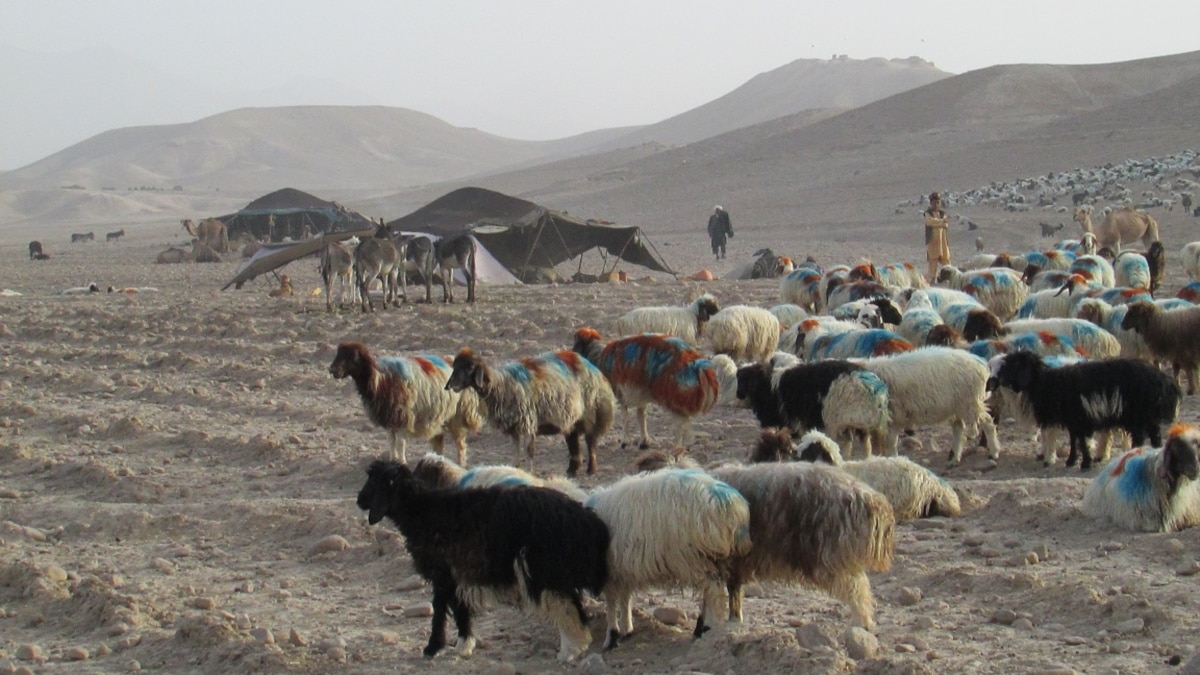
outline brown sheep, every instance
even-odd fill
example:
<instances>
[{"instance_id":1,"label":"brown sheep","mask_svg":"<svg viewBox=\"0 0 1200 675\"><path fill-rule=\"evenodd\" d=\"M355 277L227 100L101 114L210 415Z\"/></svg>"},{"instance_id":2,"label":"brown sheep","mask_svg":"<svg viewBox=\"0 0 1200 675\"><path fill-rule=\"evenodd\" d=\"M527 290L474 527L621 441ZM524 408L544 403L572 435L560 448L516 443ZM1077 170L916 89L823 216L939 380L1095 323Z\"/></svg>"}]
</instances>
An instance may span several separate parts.
<instances>
[{"instance_id":1,"label":"brown sheep","mask_svg":"<svg viewBox=\"0 0 1200 675\"><path fill-rule=\"evenodd\" d=\"M1200 375L1200 342L1194 338L1200 331L1200 307L1188 307L1165 311L1154 303L1143 300L1130 304L1121 323L1121 328L1135 331L1142 336L1154 357L1163 360L1170 361L1177 380L1181 369L1187 373L1187 395L1195 394L1197 380Z\"/></svg>"}]
</instances>

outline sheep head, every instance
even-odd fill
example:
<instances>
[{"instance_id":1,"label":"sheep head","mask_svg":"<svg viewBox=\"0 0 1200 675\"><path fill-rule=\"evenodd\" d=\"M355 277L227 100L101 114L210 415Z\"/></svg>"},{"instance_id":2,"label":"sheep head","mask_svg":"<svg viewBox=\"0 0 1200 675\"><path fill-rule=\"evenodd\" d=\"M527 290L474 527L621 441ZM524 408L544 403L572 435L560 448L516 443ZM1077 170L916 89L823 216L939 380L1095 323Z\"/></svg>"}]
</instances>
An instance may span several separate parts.
<instances>
[{"instance_id":1,"label":"sheep head","mask_svg":"<svg viewBox=\"0 0 1200 675\"><path fill-rule=\"evenodd\" d=\"M577 330L574 335L574 342L572 350L581 355L586 357L592 352L593 346L601 341L601 336L599 332L589 327L582 327Z\"/></svg>"},{"instance_id":2,"label":"sheep head","mask_svg":"<svg viewBox=\"0 0 1200 675\"><path fill-rule=\"evenodd\" d=\"M749 398L765 386L769 386L770 373L768 372L766 364L758 363L743 366L737 370L737 383L736 398L740 400Z\"/></svg>"},{"instance_id":3,"label":"sheep head","mask_svg":"<svg viewBox=\"0 0 1200 675\"><path fill-rule=\"evenodd\" d=\"M446 390L460 392L468 388L473 388L482 394L487 390L489 382L488 369L486 363L469 348L463 348L454 358L452 366L452 372L445 386Z\"/></svg>"},{"instance_id":4,"label":"sheep head","mask_svg":"<svg viewBox=\"0 0 1200 675\"><path fill-rule=\"evenodd\" d=\"M1144 333L1151 319L1157 311L1157 307L1151 303L1143 300L1128 304L1126 313L1121 322L1121 328L1125 330L1133 330L1139 333Z\"/></svg>"},{"instance_id":5,"label":"sheep head","mask_svg":"<svg viewBox=\"0 0 1200 675\"><path fill-rule=\"evenodd\" d=\"M710 294L705 293L698 298L693 302L694 311L696 312L698 324L702 324L708 321L714 315L720 311L720 307L715 298Z\"/></svg>"},{"instance_id":6,"label":"sheep head","mask_svg":"<svg viewBox=\"0 0 1200 675\"><path fill-rule=\"evenodd\" d=\"M822 462L836 466L842 464L842 459L838 445L832 438L819 431L810 431L801 438L795 452L799 460L815 463Z\"/></svg>"},{"instance_id":7,"label":"sheep head","mask_svg":"<svg viewBox=\"0 0 1200 675\"><path fill-rule=\"evenodd\" d=\"M978 340L991 338L1003 334L1003 325L997 316L989 310L983 309L969 312L962 331L962 337L970 342Z\"/></svg>"},{"instance_id":8,"label":"sheep head","mask_svg":"<svg viewBox=\"0 0 1200 675\"><path fill-rule=\"evenodd\" d=\"M1194 481L1200 478L1200 430L1196 426L1185 424L1175 424L1168 432L1168 437L1162 452L1162 459L1158 469L1160 476L1170 487L1172 493L1182 477Z\"/></svg>"},{"instance_id":9,"label":"sheep head","mask_svg":"<svg viewBox=\"0 0 1200 675\"><path fill-rule=\"evenodd\" d=\"M374 360L365 344L357 342L344 342L339 345L335 357L328 370L332 377L336 379L344 379L369 370Z\"/></svg>"},{"instance_id":10,"label":"sheep head","mask_svg":"<svg viewBox=\"0 0 1200 675\"><path fill-rule=\"evenodd\" d=\"M391 497L400 483L412 480L412 473L404 464L392 461L375 460L367 470L368 478L358 495L356 503L361 510L367 511L369 524L375 525L386 516L391 506Z\"/></svg>"},{"instance_id":11,"label":"sheep head","mask_svg":"<svg viewBox=\"0 0 1200 675\"><path fill-rule=\"evenodd\" d=\"M1018 393L1026 391L1031 387L1037 371L1045 366L1040 356L1031 352L1018 351L993 358L989 365L990 375L986 384L986 391L994 391L1002 386L1007 387Z\"/></svg>"},{"instance_id":12,"label":"sheep head","mask_svg":"<svg viewBox=\"0 0 1200 675\"><path fill-rule=\"evenodd\" d=\"M749 458L750 463L780 462L795 461L797 457L791 441L791 433L787 428L770 427L762 430L759 441Z\"/></svg>"}]
</instances>

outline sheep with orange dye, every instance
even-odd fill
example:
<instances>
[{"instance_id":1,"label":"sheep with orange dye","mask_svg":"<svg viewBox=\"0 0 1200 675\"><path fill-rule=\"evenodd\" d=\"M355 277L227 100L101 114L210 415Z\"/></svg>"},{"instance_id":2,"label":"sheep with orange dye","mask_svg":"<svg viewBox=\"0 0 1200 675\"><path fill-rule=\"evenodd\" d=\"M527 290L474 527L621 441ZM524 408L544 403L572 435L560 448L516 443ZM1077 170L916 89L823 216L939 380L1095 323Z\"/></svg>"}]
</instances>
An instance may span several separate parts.
<instances>
[{"instance_id":1,"label":"sheep with orange dye","mask_svg":"<svg viewBox=\"0 0 1200 675\"><path fill-rule=\"evenodd\" d=\"M594 474L597 468L597 450L599 442L612 426L616 402L612 388L602 373L592 364L575 352L563 350L515 360L493 367L470 349L464 348L455 356L446 389L458 392L471 389L478 393L493 425L512 439L519 464L524 453L524 469L533 474L536 437L540 434L562 434L566 440L569 453L568 476L576 475L582 463L581 436L586 440L588 448L588 474Z\"/></svg>"},{"instance_id":2,"label":"sheep with orange dye","mask_svg":"<svg viewBox=\"0 0 1200 675\"><path fill-rule=\"evenodd\" d=\"M1192 425L1179 424L1172 427L1162 448L1138 447L1114 458L1100 470L1086 491L1081 505L1084 513L1096 518L1105 518L1119 527L1148 532L1171 532L1200 525L1200 465L1197 458L1200 453L1200 429Z\"/></svg>"},{"instance_id":3,"label":"sheep with orange dye","mask_svg":"<svg viewBox=\"0 0 1200 675\"><path fill-rule=\"evenodd\" d=\"M391 458L406 462L407 438L429 439L435 451L442 453L446 433L450 434L457 448L457 459L460 464L467 464L467 435L479 430L483 423L478 396L473 392L459 393L445 390L444 385L451 372L450 365L440 356L425 354L420 355L375 357L363 343L345 342L340 344L328 371L336 379L352 378L368 417L374 424L389 431Z\"/></svg>"},{"instance_id":4,"label":"sheep with orange dye","mask_svg":"<svg viewBox=\"0 0 1200 675\"><path fill-rule=\"evenodd\" d=\"M653 403L677 419L675 445L684 448L690 441L690 419L709 412L719 399L721 386L713 362L681 339L661 334L643 334L617 339L605 344L596 330L584 326L575 332L573 350L593 363L608 380L622 409L622 446L628 443L628 408L636 407L641 436L639 447L648 448L652 442L647 425L647 407Z\"/></svg>"}]
</instances>

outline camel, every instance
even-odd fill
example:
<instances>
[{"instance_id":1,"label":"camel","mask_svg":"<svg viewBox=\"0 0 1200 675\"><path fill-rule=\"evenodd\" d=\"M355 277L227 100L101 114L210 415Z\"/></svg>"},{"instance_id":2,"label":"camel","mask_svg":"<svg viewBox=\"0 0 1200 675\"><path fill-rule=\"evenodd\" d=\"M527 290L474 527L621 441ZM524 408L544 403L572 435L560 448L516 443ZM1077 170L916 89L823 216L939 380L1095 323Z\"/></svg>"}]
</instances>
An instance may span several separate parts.
<instances>
[{"instance_id":1,"label":"camel","mask_svg":"<svg viewBox=\"0 0 1200 675\"><path fill-rule=\"evenodd\" d=\"M192 242L191 258L198 263L220 263L222 260L219 254L216 253L212 247L197 239Z\"/></svg>"},{"instance_id":2,"label":"camel","mask_svg":"<svg viewBox=\"0 0 1200 675\"><path fill-rule=\"evenodd\" d=\"M194 237L217 253L228 253L230 248L226 224L215 218L209 218L202 221L197 225L190 219L185 219L181 221L183 228L190 236Z\"/></svg>"},{"instance_id":3,"label":"camel","mask_svg":"<svg viewBox=\"0 0 1200 675\"><path fill-rule=\"evenodd\" d=\"M193 259L190 252L184 249L175 247L171 247L157 255L156 264L176 264L185 262L189 262Z\"/></svg>"},{"instance_id":4,"label":"camel","mask_svg":"<svg viewBox=\"0 0 1200 675\"><path fill-rule=\"evenodd\" d=\"M1108 247L1119 253L1123 243L1131 243L1139 238L1147 249L1152 242L1159 241L1158 225L1150 215L1127 207L1110 211L1099 226L1094 226L1091 219L1092 208L1085 206L1075 210L1074 219L1080 226L1084 233L1094 233L1099 247Z\"/></svg>"}]
</instances>

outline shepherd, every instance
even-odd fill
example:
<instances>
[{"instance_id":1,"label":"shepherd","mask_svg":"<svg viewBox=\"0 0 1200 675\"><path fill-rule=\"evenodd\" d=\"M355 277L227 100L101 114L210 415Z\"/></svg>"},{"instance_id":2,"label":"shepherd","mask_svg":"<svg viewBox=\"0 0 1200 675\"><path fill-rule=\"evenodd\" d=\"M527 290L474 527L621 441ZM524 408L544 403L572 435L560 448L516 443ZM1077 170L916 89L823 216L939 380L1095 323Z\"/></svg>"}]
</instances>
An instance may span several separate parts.
<instances>
[{"instance_id":1,"label":"shepherd","mask_svg":"<svg viewBox=\"0 0 1200 675\"><path fill-rule=\"evenodd\" d=\"M729 215L721 205L716 205L712 214L709 219L707 228L711 243L712 251L717 260L724 259L726 255L726 246L727 238L731 239L734 235Z\"/></svg>"}]
</instances>

